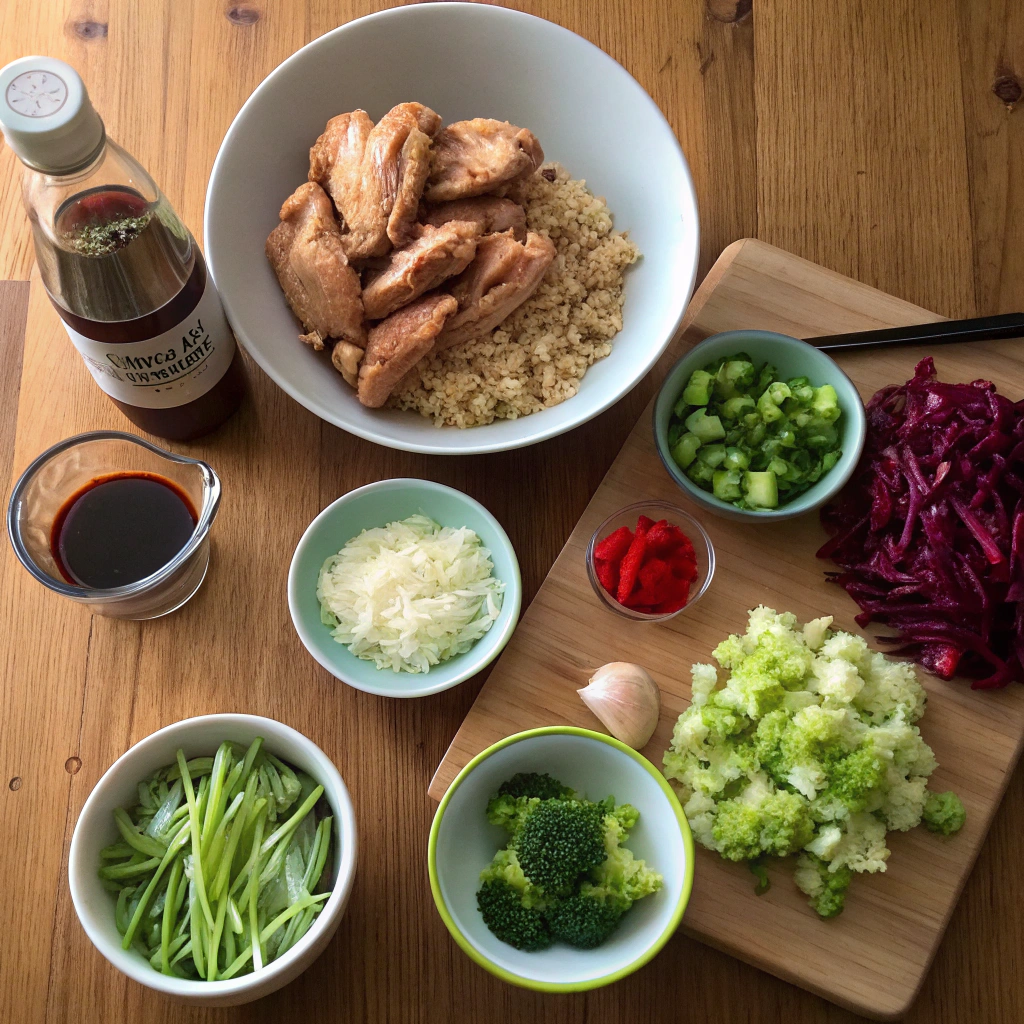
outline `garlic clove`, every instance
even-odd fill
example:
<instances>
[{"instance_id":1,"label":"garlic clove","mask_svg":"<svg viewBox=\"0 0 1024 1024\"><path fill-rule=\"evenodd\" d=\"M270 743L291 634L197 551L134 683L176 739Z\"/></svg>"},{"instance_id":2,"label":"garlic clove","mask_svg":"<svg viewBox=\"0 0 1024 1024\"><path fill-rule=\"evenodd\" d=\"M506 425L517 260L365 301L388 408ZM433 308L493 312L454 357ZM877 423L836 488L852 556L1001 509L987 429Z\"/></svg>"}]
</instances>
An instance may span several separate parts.
<instances>
[{"instance_id":1,"label":"garlic clove","mask_svg":"<svg viewBox=\"0 0 1024 1024\"><path fill-rule=\"evenodd\" d=\"M602 666L591 676L588 686L577 691L584 703L615 738L638 750L646 745L656 729L660 714L660 690L648 672L640 665L622 662L613 662Z\"/></svg>"}]
</instances>

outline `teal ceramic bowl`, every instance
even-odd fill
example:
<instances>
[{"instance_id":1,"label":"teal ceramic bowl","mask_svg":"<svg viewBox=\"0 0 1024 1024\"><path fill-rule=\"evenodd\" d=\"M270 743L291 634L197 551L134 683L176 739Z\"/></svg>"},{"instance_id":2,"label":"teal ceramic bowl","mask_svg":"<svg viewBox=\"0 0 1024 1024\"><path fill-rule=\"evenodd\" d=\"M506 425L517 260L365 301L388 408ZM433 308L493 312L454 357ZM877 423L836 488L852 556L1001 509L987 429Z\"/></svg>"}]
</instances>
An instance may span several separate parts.
<instances>
[{"instance_id":1,"label":"teal ceramic bowl","mask_svg":"<svg viewBox=\"0 0 1024 1024\"><path fill-rule=\"evenodd\" d=\"M461 683L486 667L503 649L517 625L522 595L520 571L514 548L498 521L478 502L458 490L424 479L398 478L365 485L337 499L316 517L302 536L292 558L288 580L289 608L294 626L307 651L336 678L366 692L393 697L418 697L437 693ZM418 675L377 668L373 662L357 658L333 638L329 627L321 622L316 590L319 573L325 560L363 530L385 525L421 512L444 526L473 528L491 554L495 576L505 584L500 616L471 649Z\"/></svg>"},{"instance_id":2,"label":"teal ceramic bowl","mask_svg":"<svg viewBox=\"0 0 1024 1024\"><path fill-rule=\"evenodd\" d=\"M460 772L440 802L433 821L428 844L428 870L432 893L439 913L455 941L474 962L506 982L543 992L578 992L598 988L621 979L648 963L671 938L683 916L693 884L694 846L689 827L677 798L661 772L641 754L610 736L576 727L557 726L535 729L509 736L481 752ZM485 819L486 804L504 781L518 772L546 772L592 800L614 795L618 802L633 804L641 814L625 845L664 877L661 890L635 903L609 940L594 950L580 950L559 942L540 952L523 952L498 940L485 925L475 902L480 872L509 840L506 832Z\"/></svg>"},{"instance_id":3,"label":"teal ceramic bowl","mask_svg":"<svg viewBox=\"0 0 1024 1024\"><path fill-rule=\"evenodd\" d=\"M785 520L811 512L830 500L849 480L863 451L866 437L866 421L863 403L853 382L826 353L799 339L770 332L755 330L738 330L714 335L695 346L674 365L663 383L655 404L653 421L656 449L668 473L689 498L704 509L725 518L741 521ZM745 351L756 363L769 362L777 368L782 379L805 375L815 387L830 383L836 390L842 415L837 422L843 455L834 467L805 492L775 509L754 511L740 509L693 484L671 457L668 442L668 428L673 406L693 372L716 360Z\"/></svg>"}]
</instances>

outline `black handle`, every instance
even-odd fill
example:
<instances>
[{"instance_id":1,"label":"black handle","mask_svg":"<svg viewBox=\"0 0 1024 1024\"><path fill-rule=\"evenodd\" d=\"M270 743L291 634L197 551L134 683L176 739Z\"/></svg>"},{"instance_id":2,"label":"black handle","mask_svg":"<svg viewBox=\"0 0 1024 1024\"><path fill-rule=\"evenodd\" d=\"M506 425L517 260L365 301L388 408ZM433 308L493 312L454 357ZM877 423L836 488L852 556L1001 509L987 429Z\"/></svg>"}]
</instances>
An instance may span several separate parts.
<instances>
[{"instance_id":1,"label":"black handle","mask_svg":"<svg viewBox=\"0 0 1024 1024\"><path fill-rule=\"evenodd\" d=\"M985 317L956 320L949 320L910 326L808 338L804 340L822 349L836 349L887 344L945 343L1020 337L1024 337L1024 313L1018 312Z\"/></svg>"}]
</instances>

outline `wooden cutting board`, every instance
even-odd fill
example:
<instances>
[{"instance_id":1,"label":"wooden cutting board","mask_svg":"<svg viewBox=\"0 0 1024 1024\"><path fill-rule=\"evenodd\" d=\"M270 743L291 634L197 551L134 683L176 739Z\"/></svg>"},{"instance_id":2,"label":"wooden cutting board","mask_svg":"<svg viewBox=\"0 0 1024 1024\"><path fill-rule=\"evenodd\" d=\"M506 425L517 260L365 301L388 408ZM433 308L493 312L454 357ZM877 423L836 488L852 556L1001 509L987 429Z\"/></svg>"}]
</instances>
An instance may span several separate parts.
<instances>
[{"instance_id":1,"label":"wooden cutting board","mask_svg":"<svg viewBox=\"0 0 1024 1024\"><path fill-rule=\"evenodd\" d=\"M677 716L689 705L689 665L710 660L710 652L726 634L744 630L747 610L759 604L795 612L801 620L832 613L837 627L856 631L854 603L822 574L828 566L814 556L825 535L815 515L772 525L735 524L690 507L711 535L718 558L715 579L699 605L664 625L634 623L603 607L588 583L583 552L597 525L622 506L649 497L689 505L655 454L649 409L638 422L550 572L453 741L430 785L430 795L439 800L459 770L477 753L504 735L555 722L601 729L575 693L597 666L614 660L635 661L647 666L663 691L660 725L644 753L659 766ZM919 828L907 834L890 833L891 858L884 874L856 877L843 915L831 921L819 921L791 880L792 861L773 869L771 891L758 898L749 871L698 847L694 889L681 927L688 933L747 962L862 1014L895 1018L907 1011L920 987L1021 751L1024 732L1024 685L983 693L921 674L930 699L921 730L940 761L930 786L957 791L969 811L961 834L945 840ZM727 248L692 300L675 347L678 354L710 334L737 328L761 328L803 337L939 320L934 314L760 242L745 239ZM1011 399L1021 398L1024 381L1024 345L1017 339L996 342L938 346L932 351L941 378L954 382L986 377ZM845 354L838 359L866 399L883 385L906 380L926 349L899 346ZM649 968L687 977L687 963L675 962L672 943Z\"/></svg>"}]
</instances>

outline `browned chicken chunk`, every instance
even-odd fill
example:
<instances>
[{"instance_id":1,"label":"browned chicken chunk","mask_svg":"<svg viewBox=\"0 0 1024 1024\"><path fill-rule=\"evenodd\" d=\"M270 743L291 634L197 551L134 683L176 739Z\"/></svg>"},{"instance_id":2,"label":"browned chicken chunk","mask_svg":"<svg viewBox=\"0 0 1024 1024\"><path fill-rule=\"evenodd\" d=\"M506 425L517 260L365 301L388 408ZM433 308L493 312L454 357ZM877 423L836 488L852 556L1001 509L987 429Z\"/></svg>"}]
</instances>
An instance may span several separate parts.
<instances>
[{"instance_id":1,"label":"browned chicken chunk","mask_svg":"<svg viewBox=\"0 0 1024 1024\"><path fill-rule=\"evenodd\" d=\"M430 140L440 125L440 116L420 103L404 103L392 108L375 127L365 111L359 110L332 118L310 152L309 180L325 185L343 220L343 238L348 258L353 259L384 255L395 244L403 244L411 238L418 205L430 167Z\"/></svg>"},{"instance_id":2,"label":"browned chicken chunk","mask_svg":"<svg viewBox=\"0 0 1024 1024\"><path fill-rule=\"evenodd\" d=\"M364 355L364 349L345 341L338 341L333 348L331 355L332 364L338 371L346 382L354 388L358 387L358 370Z\"/></svg>"},{"instance_id":3,"label":"browned chicken chunk","mask_svg":"<svg viewBox=\"0 0 1024 1024\"><path fill-rule=\"evenodd\" d=\"M380 319L435 287L448 278L463 272L473 259L481 232L479 224L462 221L451 221L439 227L428 226L422 227L420 237L403 248L392 251L389 265L370 279L363 289L364 314L368 320Z\"/></svg>"},{"instance_id":4,"label":"browned chicken chunk","mask_svg":"<svg viewBox=\"0 0 1024 1024\"><path fill-rule=\"evenodd\" d=\"M436 134L433 146L430 174L425 193L427 202L440 202L480 195L494 190L525 173L532 173L542 164L544 156L538 140L530 131L493 119L477 118L471 120L453 123Z\"/></svg>"},{"instance_id":5,"label":"browned chicken chunk","mask_svg":"<svg viewBox=\"0 0 1024 1024\"><path fill-rule=\"evenodd\" d=\"M447 319L455 313L458 307L457 300L448 294L433 294L421 298L397 311L369 330L366 352L359 371L358 399L364 406L375 408L382 407L394 388L410 369L430 352Z\"/></svg>"},{"instance_id":6,"label":"browned chicken chunk","mask_svg":"<svg viewBox=\"0 0 1024 1024\"><path fill-rule=\"evenodd\" d=\"M454 282L451 290L459 305L459 312L449 320L434 346L439 351L480 336L492 330L535 291L555 256L555 247L546 237L532 231L528 233L525 245L516 241L509 230L504 233L487 235L479 240L476 257L465 272Z\"/></svg>"},{"instance_id":7,"label":"browned chicken chunk","mask_svg":"<svg viewBox=\"0 0 1024 1024\"><path fill-rule=\"evenodd\" d=\"M493 196L479 196L426 206L421 220L425 224L437 226L453 221L469 221L479 224L483 234L504 232L511 229L516 239L522 242L526 237L526 213L522 206L510 199Z\"/></svg>"},{"instance_id":8,"label":"browned chicken chunk","mask_svg":"<svg viewBox=\"0 0 1024 1024\"><path fill-rule=\"evenodd\" d=\"M298 188L285 202L280 211L280 224L268 235L265 250L290 306L308 333L299 337L320 351L325 338L344 338L361 347L365 344L364 317L359 277L348 263L330 200L319 184L308 182Z\"/></svg>"}]
</instances>

